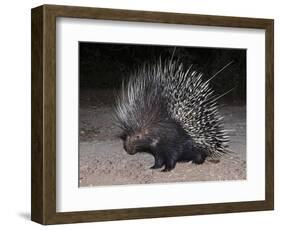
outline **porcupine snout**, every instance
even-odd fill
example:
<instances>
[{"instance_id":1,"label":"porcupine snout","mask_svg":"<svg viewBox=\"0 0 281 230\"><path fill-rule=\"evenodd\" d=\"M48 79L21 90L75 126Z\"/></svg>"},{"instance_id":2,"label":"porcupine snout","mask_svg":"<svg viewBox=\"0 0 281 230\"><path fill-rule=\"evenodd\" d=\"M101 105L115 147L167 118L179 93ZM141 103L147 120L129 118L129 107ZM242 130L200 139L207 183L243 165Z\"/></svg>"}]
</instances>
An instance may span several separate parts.
<instances>
[{"instance_id":1,"label":"porcupine snout","mask_svg":"<svg viewBox=\"0 0 281 230\"><path fill-rule=\"evenodd\" d=\"M127 137L125 141L124 139L123 146L124 150L129 154L132 155L136 154L136 149L133 143L132 142L131 138L129 137Z\"/></svg>"},{"instance_id":2,"label":"porcupine snout","mask_svg":"<svg viewBox=\"0 0 281 230\"><path fill-rule=\"evenodd\" d=\"M145 137L143 133L139 132L129 135L128 135L124 138L123 139L123 145L124 149L128 154L133 155L137 153L138 152L143 152L147 151L150 152L150 148L151 146L150 142L151 142L149 138Z\"/></svg>"},{"instance_id":3,"label":"porcupine snout","mask_svg":"<svg viewBox=\"0 0 281 230\"><path fill-rule=\"evenodd\" d=\"M139 138L139 135L135 135L131 136L127 136L123 141L123 145L124 149L128 154L133 155L137 153L137 143L136 143Z\"/></svg>"}]
</instances>

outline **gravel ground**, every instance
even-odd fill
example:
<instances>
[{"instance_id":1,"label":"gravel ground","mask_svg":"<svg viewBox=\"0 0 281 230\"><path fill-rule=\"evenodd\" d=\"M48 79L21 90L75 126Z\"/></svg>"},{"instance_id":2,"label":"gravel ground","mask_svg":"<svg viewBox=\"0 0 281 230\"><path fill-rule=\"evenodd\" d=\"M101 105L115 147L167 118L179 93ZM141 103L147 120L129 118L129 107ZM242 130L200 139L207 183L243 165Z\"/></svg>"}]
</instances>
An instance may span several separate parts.
<instances>
[{"instance_id":1,"label":"gravel ground","mask_svg":"<svg viewBox=\"0 0 281 230\"><path fill-rule=\"evenodd\" d=\"M107 90L91 91L83 90L80 95L80 150L79 155L80 163L80 186L91 186L131 184L159 183L174 182L203 181L232 180L241 180L246 179L246 106L225 106L220 110L225 118L225 128L231 130L230 135L230 148L233 152L223 156L218 164L207 161L201 165L197 165L190 163L177 163L176 168L170 172L160 172L160 169L148 169L154 164L154 159L150 154L144 153L139 153L132 156L127 154L123 149L122 141L117 138L119 131L112 121L112 105L113 93Z\"/></svg>"}]
</instances>

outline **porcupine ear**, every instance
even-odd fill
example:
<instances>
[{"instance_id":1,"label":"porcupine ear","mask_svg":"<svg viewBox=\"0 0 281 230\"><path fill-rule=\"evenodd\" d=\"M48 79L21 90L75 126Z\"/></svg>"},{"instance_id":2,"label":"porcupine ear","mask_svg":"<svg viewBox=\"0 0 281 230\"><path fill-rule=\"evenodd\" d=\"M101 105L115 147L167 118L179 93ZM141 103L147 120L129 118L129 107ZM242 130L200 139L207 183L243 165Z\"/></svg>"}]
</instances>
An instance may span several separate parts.
<instances>
[{"instance_id":1,"label":"porcupine ear","mask_svg":"<svg viewBox=\"0 0 281 230\"><path fill-rule=\"evenodd\" d=\"M128 135L124 132L122 132L122 133L117 136L122 140L125 141Z\"/></svg>"}]
</instances>

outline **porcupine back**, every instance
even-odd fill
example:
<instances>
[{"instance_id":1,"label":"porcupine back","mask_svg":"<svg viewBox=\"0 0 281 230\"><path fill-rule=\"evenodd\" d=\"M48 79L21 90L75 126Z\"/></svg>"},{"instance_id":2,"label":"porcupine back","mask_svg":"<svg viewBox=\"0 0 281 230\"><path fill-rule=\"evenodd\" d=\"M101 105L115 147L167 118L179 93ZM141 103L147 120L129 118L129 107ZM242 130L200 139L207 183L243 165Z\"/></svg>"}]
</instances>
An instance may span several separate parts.
<instances>
[{"instance_id":1,"label":"porcupine back","mask_svg":"<svg viewBox=\"0 0 281 230\"><path fill-rule=\"evenodd\" d=\"M208 154L211 158L216 158L227 152L228 142L228 137L223 127L223 117L219 114L217 101L221 96L215 95L214 90L210 87L209 83L212 78L204 82L201 73L194 70L191 64L186 70L180 61L170 60L162 62L161 59L153 64L144 64L141 68L134 72L127 82L122 85L122 93L119 97L116 108L118 119L122 129L130 130L132 131L145 128L149 130L151 126L165 120L173 119L178 122L191 137L198 146L207 150Z\"/></svg>"}]
</instances>

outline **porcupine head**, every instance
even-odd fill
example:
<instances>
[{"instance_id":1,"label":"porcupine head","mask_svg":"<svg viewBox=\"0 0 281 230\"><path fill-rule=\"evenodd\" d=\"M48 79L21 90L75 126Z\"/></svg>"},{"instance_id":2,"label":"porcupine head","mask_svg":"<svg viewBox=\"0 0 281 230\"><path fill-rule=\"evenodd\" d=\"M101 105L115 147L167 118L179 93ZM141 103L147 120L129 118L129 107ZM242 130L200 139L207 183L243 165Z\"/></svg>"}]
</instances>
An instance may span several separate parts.
<instances>
[{"instance_id":1,"label":"porcupine head","mask_svg":"<svg viewBox=\"0 0 281 230\"><path fill-rule=\"evenodd\" d=\"M124 149L128 154L133 155L139 152L148 152L152 154L158 150L160 142L163 138L163 133L166 138L164 139L172 139L166 136L171 134L171 130L167 129L172 129L171 124L168 124L168 117L164 111L164 107L160 108L159 105L154 107L149 108L149 104L144 105L145 102L140 102L136 107L132 106L125 108L127 104L123 104L125 99L123 97L122 112L126 111L128 113L124 117L125 119L121 126L122 132L120 137L123 141L123 145Z\"/></svg>"}]
</instances>

